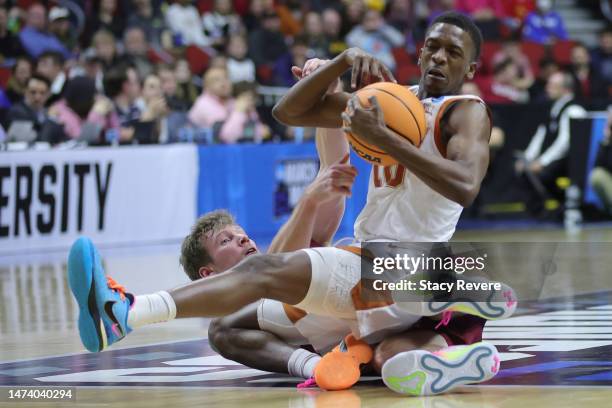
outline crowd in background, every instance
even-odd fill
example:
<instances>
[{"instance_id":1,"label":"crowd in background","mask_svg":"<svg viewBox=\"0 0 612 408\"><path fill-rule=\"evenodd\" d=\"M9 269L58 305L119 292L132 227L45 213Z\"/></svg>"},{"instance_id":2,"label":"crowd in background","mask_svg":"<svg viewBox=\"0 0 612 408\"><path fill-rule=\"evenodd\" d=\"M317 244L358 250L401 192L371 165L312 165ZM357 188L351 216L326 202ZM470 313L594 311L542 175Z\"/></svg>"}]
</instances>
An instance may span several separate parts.
<instances>
[{"instance_id":1,"label":"crowd in background","mask_svg":"<svg viewBox=\"0 0 612 408\"><path fill-rule=\"evenodd\" d=\"M480 27L492 52L483 52L481 71L470 89L491 103L522 103L545 100L547 79L558 70L566 70L576 80L575 92L580 100L608 100L612 82L612 29L602 30L596 48L570 41L563 21L550 0L200 0L73 0L37 2L29 0L0 0L0 137L56 144L72 140L94 144L138 144L189 141L217 143L280 141L296 137L295 129L286 129L272 119L269 107L259 104L262 86L288 87L295 83L289 67L302 66L308 58L333 58L348 47L358 47L379 57L404 84L418 79L417 53L429 22L443 11L454 10L471 15ZM554 46L560 43L572 48L564 51L566 61L560 61ZM528 51L537 49L537 60Z\"/></svg>"}]
</instances>

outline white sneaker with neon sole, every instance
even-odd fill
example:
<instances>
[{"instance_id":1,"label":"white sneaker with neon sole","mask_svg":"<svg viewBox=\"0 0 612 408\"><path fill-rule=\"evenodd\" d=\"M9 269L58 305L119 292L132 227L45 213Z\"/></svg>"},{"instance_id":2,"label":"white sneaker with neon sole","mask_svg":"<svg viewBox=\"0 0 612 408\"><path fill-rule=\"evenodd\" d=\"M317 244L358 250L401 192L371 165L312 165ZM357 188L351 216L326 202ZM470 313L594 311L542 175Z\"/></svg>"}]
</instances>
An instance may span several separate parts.
<instances>
[{"instance_id":1,"label":"white sneaker with neon sole","mask_svg":"<svg viewBox=\"0 0 612 408\"><path fill-rule=\"evenodd\" d=\"M400 394L415 396L433 395L447 392L459 386L472 383L479 383L493 378L499 372L500 358L497 349L491 344L484 342L480 342L471 345L448 347L435 352L417 350L400 353L385 362L382 368L382 378L387 387Z\"/></svg>"}]
</instances>

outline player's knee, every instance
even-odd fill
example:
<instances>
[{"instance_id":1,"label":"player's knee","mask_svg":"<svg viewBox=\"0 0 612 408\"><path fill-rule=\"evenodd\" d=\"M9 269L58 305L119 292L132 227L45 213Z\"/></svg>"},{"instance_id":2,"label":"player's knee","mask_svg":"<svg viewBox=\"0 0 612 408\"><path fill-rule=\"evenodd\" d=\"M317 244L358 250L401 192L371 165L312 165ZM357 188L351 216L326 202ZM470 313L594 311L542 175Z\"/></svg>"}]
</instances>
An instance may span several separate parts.
<instances>
[{"instance_id":1,"label":"player's knee","mask_svg":"<svg viewBox=\"0 0 612 408\"><path fill-rule=\"evenodd\" d=\"M230 329L225 323L224 325L223 319L216 319L211 321L208 331L208 337L209 343L212 349L216 352L222 355L226 354L229 348L228 335Z\"/></svg>"}]
</instances>

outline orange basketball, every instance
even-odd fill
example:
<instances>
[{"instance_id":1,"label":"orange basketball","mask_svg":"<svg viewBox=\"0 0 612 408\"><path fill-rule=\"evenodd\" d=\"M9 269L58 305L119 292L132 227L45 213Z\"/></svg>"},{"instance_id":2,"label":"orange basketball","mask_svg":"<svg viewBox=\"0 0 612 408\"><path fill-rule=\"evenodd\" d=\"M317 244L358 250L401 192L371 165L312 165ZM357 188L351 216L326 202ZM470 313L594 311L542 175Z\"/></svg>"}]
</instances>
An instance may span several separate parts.
<instances>
[{"instance_id":1,"label":"orange basketball","mask_svg":"<svg viewBox=\"0 0 612 408\"><path fill-rule=\"evenodd\" d=\"M378 82L365 87L356 93L362 106L370 107L369 98L375 95L383 112L387 127L413 144L419 147L426 134L426 123L424 107L416 96L407 87L389 82ZM361 140L358 135L346 132L345 134L353 150L363 159L372 164L386 166L397 164L396 160L378 147L367 143Z\"/></svg>"}]
</instances>

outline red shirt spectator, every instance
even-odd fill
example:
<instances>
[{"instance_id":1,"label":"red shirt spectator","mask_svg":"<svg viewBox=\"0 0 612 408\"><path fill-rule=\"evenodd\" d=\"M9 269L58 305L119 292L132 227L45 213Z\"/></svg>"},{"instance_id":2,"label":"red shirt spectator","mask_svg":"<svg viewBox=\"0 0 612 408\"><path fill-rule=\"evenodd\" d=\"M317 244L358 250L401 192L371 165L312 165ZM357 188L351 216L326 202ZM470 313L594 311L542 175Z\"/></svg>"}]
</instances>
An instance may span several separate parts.
<instances>
[{"instance_id":1,"label":"red shirt spectator","mask_svg":"<svg viewBox=\"0 0 612 408\"><path fill-rule=\"evenodd\" d=\"M504 16L505 10L501 0L457 0L456 5L457 9L472 16L475 20L480 18L489 19L495 17L499 18Z\"/></svg>"}]
</instances>

